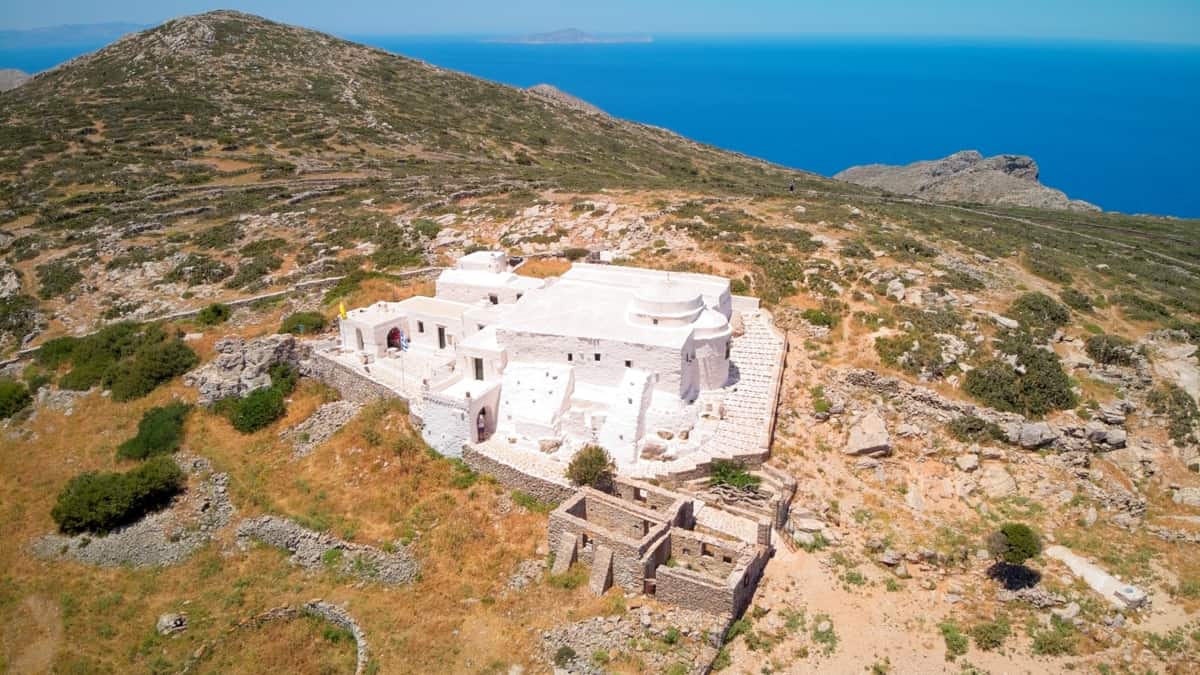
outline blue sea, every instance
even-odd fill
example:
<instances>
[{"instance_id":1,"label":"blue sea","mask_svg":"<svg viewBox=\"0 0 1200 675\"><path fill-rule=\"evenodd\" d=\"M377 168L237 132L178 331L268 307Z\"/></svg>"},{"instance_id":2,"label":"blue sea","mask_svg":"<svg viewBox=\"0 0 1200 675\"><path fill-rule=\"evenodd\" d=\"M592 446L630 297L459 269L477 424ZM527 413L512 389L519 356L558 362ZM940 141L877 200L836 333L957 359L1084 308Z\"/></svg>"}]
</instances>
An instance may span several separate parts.
<instances>
[{"instance_id":1,"label":"blue sea","mask_svg":"<svg viewBox=\"0 0 1200 675\"><path fill-rule=\"evenodd\" d=\"M695 139L825 175L863 163L903 163L940 157L961 149L1032 155L1042 168L1042 182L1110 210L1200 217L1200 47L1113 43L1065 43L852 38L755 38L698 37L659 39L650 44L532 45L490 43L474 38L435 38L356 36L356 40L456 70L521 87L547 82L621 117L665 127ZM0 66L39 70L75 54L59 50L0 50Z\"/></svg>"}]
</instances>

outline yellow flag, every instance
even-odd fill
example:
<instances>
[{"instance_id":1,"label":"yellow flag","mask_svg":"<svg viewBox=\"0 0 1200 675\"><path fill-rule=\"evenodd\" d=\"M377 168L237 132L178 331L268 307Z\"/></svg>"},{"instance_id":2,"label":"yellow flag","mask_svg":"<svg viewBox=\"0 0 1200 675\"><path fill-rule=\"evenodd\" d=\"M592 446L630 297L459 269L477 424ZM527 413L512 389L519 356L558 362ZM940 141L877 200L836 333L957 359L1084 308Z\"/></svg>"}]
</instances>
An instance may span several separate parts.
<instances>
[{"instance_id":1,"label":"yellow flag","mask_svg":"<svg viewBox=\"0 0 1200 675\"><path fill-rule=\"evenodd\" d=\"M347 315L345 307L344 302L339 302L339 311L341 319L346 319Z\"/></svg>"}]
</instances>

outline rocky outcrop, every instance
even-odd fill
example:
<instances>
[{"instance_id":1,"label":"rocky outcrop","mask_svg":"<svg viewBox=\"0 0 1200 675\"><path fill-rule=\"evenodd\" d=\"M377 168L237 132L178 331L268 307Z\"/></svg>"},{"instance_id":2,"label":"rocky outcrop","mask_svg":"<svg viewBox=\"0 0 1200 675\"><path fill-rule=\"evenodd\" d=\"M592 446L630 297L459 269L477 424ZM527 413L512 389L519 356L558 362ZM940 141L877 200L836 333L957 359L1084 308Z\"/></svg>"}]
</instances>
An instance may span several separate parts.
<instances>
[{"instance_id":1,"label":"rocky outcrop","mask_svg":"<svg viewBox=\"0 0 1200 675\"><path fill-rule=\"evenodd\" d=\"M335 538L330 535L310 530L288 519L272 516L263 516L239 523L237 534L239 545L245 547L255 540L291 552L291 562L307 569L331 568L345 574L390 585L405 584L415 582L420 565L402 545L397 544L393 553L369 546L350 543Z\"/></svg>"},{"instance_id":2,"label":"rocky outcrop","mask_svg":"<svg viewBox=\"0 0 1200 675\"><path fill-rule=\"evenodd\" d=\"M1016 155L999 155L986 158L977 151L971 150L956 153L940 160L922 161L903 166L877 164L852 167L834 175L835 179L934 201L969 202L999 205L1090 211L1099 211L1098 207L1087 202L1071 199L1061 191L1042 185L1039 181L1039 169L1032 157Z\"/></svg>"},{"instance_id":3,"label":"rocky outcrop","mask_svg":"<svg viewBox=\"0 0 1200 675\"><path fill-rule=\"evenodd\" d=\"M285 363L296 366L299 360L295 338L291 335L270 335L247 341L237 336L230 336L217 341L215 347L217 355L211 362L184 375L184 384L199 389L199 403L206 405L231 396L244 396L254 390L270 386L271 382L269 371L274 364Z\"/></svg>"},{"instance_id":4,"label":"rocky outcrop","mask_svg":"<svg viewBox=\"0 0 1200 675\"><path fill-rule=\"evenodd\" d=\"M850 429L846 445L842 452L848 455L856 455L885 456L891 454L891 443L885 420L877 411L871 411L855 423Z\"/></svg>"}]
</instances>

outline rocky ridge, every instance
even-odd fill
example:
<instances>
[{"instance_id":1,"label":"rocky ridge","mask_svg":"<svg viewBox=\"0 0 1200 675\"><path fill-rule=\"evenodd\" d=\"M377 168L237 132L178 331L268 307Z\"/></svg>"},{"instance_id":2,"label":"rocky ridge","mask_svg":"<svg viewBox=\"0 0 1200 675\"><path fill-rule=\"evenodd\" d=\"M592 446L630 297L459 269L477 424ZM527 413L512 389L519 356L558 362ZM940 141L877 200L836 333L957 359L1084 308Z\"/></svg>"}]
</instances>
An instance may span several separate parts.
<instances>
[{"instance_id":1,"label":"rocky ridge","mask_svg":"<svg viewBox=\"0 0 1200 675\"><path fill-rule=\"evenodd\" d=\"M1087 202L1071 199L1063 192L1039 183L1039 167L1031 157L1019 155L999 155L985 158L979 151L969 150L955 153L942 159L917 162L902 166L875 164L851 167L836 174L834 179L935 201L969 202L999 205L1086 211L1099 211L1098 207Z\"/></svg>"}]
</instances>

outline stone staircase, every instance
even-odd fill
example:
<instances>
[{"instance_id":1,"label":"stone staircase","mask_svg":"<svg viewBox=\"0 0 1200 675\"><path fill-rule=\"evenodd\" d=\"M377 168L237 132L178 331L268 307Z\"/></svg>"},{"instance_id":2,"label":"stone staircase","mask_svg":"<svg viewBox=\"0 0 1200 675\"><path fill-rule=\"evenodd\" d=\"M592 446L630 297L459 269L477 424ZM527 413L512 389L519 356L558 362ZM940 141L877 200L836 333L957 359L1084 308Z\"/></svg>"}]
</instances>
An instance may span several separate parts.
<instances>
[{"instance_id":1,"label":"stone staircase","mask_svg":"<svg viewBox=\"0 0 1200 675\"><path fill-rule=\"evenodd\" d=\"M686 480L706 475L713 459L733 460L751 464L762 463L768 456L787 340L773 325L769 314L761 311L743 313L745 332L743 336L734 340L731 349L731 362L739 378L723 401L725 413L713 435L696 451L685 457L665 462L647 462L636 465L629 473L639 479L665 479Z\"/></svg>"}]
</instances>

